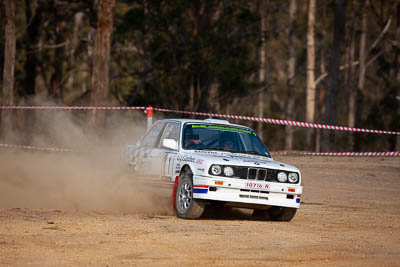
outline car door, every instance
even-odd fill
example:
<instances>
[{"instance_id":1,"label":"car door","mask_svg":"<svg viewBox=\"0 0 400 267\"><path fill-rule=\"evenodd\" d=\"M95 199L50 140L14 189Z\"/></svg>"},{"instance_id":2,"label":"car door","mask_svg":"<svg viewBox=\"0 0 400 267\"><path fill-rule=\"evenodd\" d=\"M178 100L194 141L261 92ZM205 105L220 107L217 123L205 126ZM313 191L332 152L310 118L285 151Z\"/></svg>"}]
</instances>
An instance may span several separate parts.
<instances>
[{"instance_id":1,"label":"car door","mask_svg":"<svg viewBox=\"0 0 400 267\"><path fill-rule=\"evenodd\" d=\"M152 163L152 167L150 171L152 176L159 177L164 177L168 176L168 171L173 167L168 165L172 165L173 161L172 155L176 155L178 151L178 145L180 125L178 122L168 122L164 129L163 133L159 141L158 146L151 151L150 156ZM176 148L168 147L170 148L164 146L164 140L168 140L174 140L176 143Z\"/></svg>"},{"instance_id":2,"label":"car door","mask_svg":"<svg viewBox=\"0 0 400 267\"><path fill-rule=\"evenodd\" d=\"M160 138L166 123L161 121L155 123L146 135L141 139L139 151L137 157L137 161L135 169L139 174L147 175L151 175L153 166L154 166L153 161L153 155L155 155L154 150L158 148Z\"/></svg>"}]
</instances>

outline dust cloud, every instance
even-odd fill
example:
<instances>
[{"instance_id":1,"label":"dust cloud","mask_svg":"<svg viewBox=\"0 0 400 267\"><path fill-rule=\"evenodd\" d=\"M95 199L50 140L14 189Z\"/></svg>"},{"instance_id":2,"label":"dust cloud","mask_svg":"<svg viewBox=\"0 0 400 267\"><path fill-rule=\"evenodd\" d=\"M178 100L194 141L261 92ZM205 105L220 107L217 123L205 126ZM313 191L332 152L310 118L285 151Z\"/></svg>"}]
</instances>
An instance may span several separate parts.
<instances>
[{"instance_id":1,"label":"dust cloud","mask_svg":"<svg viewBox=\"0 0 400 267\"><path fill-rule=\"evenodd\" d=\"M138 111L98 111L107 113L106 128L100 132L96 132L88 126L88 119L91 111L64 111L44 110L34 112L34 127L27 129L21 128L13 134L15 140L21 141L28 139L25 144L50 147L71 148L74 152L58 152L28 151L6 148L0 148L0 208L39 208L62 209L108 211L116 211L165 214L171 212L168 208L168 195L140 183L130 167L123 160L123 149L126 144L135 144L146 128L146 122L143 115Z\"/></svg>"}]
</instances>

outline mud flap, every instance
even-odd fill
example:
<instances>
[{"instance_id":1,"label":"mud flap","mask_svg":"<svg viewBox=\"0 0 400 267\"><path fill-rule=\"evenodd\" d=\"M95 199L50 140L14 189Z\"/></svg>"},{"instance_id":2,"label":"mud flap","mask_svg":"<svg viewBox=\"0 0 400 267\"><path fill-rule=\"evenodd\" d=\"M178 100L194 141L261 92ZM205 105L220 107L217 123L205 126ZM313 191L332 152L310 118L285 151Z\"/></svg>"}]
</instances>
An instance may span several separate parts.
<instances>
[{"instance_id":1,"label":"mud flap","mask_svg":"<svg viewBox=\"0 0 400 267\"><path fill-rule=\"evenodd\" d=\"M170 207L172 209L174 209L175 199L176 192L179 181L179 177L177 176L175 179L173 190L171 198L171 202Z\"/></svg>"}]
</instances>

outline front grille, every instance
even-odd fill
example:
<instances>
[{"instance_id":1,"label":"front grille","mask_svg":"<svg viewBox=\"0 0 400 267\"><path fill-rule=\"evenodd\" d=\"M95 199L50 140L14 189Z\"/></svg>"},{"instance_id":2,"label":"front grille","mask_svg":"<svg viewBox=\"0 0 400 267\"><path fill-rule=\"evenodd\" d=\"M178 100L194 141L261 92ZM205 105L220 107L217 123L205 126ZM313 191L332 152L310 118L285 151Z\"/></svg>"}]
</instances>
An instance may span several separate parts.
<instances>
[{"instance_id":1,"label":"front grille","mask_svg":"<svg viewBox=\"0 0 400 267\"><path fill-rule=\"evenodd\" d=\"M265 180L267 176L267 169L255 168L247 168L247 177L246 179L252 180L256 180L265 181ZM245 178L239 177L243 179Z\"/></svg>"},{"instance_id":2,"label":"front grille","mask_svg":"<svg viewBox=\"0 0 400 267\"><path fill-rule=\"evenodd\" d=\"M247 180L248 179L257 179L258 173L258 169L250 168L248 168Z\"/></svg>"},{"instance_id":3,"label":"front grille","mask_svg":"<svg viewBox=\"0 0 400 267\"><path fill-rule=\"evenodd\" d=\"M279 170L263 168L246 167L236 166L232 168L234 168L234 174L235 172L234 178L238 178L242 179L258 181L277 182L278 182L277 178L277 174Z\"/></svg>"}]
</instances>

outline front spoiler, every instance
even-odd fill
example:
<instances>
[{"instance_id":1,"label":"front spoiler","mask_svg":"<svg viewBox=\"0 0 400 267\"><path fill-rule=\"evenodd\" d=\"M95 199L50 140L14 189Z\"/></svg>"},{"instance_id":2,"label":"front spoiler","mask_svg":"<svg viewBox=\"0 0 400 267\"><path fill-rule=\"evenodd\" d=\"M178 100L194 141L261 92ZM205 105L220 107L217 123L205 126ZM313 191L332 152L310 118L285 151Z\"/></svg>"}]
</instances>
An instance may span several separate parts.
<instances>
[{"instance_id":1,"label":"front spoiler","mask_svg":"<svg viewBox=\"0 0 400 267\"><path fill-rule=\"evenodd\" d=\"M302 186L299 185L249 180L231 178L196 176L193 176L194 191L193 197L197 199L211 200L238 203L255 204L259 205L287 207L296 208L300 208L300 200L302 193ZM246 182L255 182L262 187L261 189L257 188L246 188Z\"/></svg>"}]
</instances>

